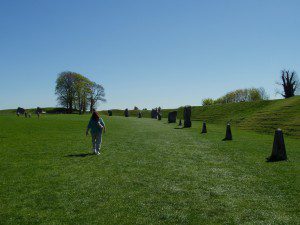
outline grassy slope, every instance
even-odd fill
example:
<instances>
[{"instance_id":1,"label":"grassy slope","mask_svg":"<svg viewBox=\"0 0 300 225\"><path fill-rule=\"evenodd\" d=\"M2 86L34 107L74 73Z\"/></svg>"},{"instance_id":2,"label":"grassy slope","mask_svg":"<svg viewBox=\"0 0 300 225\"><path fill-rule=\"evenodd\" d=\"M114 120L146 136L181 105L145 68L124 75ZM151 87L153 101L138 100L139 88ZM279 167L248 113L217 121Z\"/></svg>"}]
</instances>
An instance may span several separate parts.
<instances>
[{"instance_id":1,"label":"grassy slope","mask_svg":"<svg viewBox=\"0 0 300 225\"><path fill-rule=\"evenodd\" d=\"M273 133L275 129L282 128L285 134L294 136L300 138L300 95L292 98L288 99L255 102L233 103L209 106L196 106L192 107L192 120L204 120L210 123L220 124L224 124L228 121L242 129L268 133ZM113 110L113 115L123 115L123 111L119 110ZM178 109L178 117L183 119L183 108ZM163 117L167 117L168 113L173 110L168 109L163 111ZM130 110L130 116L136 117L137 111ZM144 117L150 117L150 111L143 111ZM107 111L102 111L103 114L107 115Z\"/></svg>"},{"instance_id":2,"label":"grassy slope","mask_svg":"<svg viewBox=\"0 0 300 225\"><path fill-rule=\"evenodd\" d=\"M279 128L283 129L284 134L300 138L300 95L292 98L286 99L254 102L232 103L220 105L206 106L194 106L192 109L192 120L204 120L210 123L219 124L224 124L228 121L242 129L247 130L252 130L265 133L273 133L275 129ZM124 111L122 110L113 110L113 116L124 116ZM175 109L162 109L163 117L166 118L169 112ZM15 110L0 110L0 114L8 114L15 113ZM143 117L150 118L150 110L142 111ZM183 118L183 108L178 108L178 118ZM137 117L138 111L130 110L130 117ZM46 110L50 112L56 108L46 108ZM101 111L101 114L107 115L107 111ZM32 114L35 109L30 110Z\"/></svg>"},{"instance_id":3,"label":"grassy slope","mask_svg":"<svg viewBox=\"0 0 300 225\"><path fill-rule=\"evenodd\" d=\"M220 142L224 135L224 126L208 124L208 134L200 135L200 122L194 122L192 129L173 129L175 125L149 119L144 119L117 117L104 117L109 131L104 135L103 151L101 156L81 155L89 152L90 139L83 136L88 117L75 115L45 115L39 120L34 117L29 119L13 116L0 116L0 172L0 224L97 224L175 224L295 224L299 223L299 169L300 157L299 140L286 138L289 162L266 163L264 159L270 154L273 135L264 135L233 128L234 142Z\"/></svg>"}]
</instances>

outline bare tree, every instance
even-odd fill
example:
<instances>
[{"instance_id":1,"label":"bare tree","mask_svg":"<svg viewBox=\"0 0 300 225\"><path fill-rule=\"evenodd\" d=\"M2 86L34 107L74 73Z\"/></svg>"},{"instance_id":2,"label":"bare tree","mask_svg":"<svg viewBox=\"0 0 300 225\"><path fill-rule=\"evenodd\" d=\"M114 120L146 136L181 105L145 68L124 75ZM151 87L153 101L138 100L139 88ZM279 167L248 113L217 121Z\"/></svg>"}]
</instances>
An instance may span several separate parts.
<instances>
[{"instance_id":1,"label":"bare tree","mask_svg":"<svg viewBox=\"0 0 300 225\"><path fill-rule=\"evenodd\" d=\"M282 86L283 90L283 92L278 92L285 98L289 98L295 96L295 94L299 86L299 82L295 71L290 72L289 70L282 70L281 73L281 82L278 82L277 84Z\"/></svg>"}]
</instances>

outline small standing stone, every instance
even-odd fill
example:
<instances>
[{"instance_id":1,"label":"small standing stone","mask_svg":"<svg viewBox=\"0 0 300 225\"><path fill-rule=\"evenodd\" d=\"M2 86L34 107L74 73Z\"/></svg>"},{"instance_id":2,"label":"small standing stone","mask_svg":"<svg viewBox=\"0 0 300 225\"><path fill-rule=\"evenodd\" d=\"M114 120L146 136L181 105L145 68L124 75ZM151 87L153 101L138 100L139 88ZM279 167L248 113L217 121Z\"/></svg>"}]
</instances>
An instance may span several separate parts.
<instances>
[{"instance_id":1,"label":"small standing stone","mask_svg":"<svg viewBox=\"0 0 300 225\"><path fill-rule=\"evenodd\" d=\"M190 128L192 124L191 123L191 106L185 106L184 109L184 127L186 128Z\"/></svg>"},{"instance_id":2,"label":"small standing stone","mask_svg":"<svg viewBox=\"0 0 300 225\"><path fill-rule=\"evenodd\" d=\"M229 123L228 122L226 129L226 134L224 139L223 140L223 141L232 140L232 136L231 127Z\"/></svg>"},{"instance_id":3,"label":"small standing stone","mask_svg":"<svg viewBox=\"0 0 300 225\"><path fill-rule=\"evenodd\" d=\"M140 111L138 114L138 118L142 118L142 113Z\"/></svg>"},{"instance_id":4,"label":"small standing stone","mask_svg":"<svg viewBox=\"0 0 300 225\"><path fill-rule=\"evenodd\" d=\"M129 112L127 107L124 112L124 116L127 117L129 117Z\"/></svg>"},{"instance_id":5,"label":"small standing stone","mask_svg":"<svg viewBox=\"0 0 300 225\"><path fill-rule=\"evenodd\" d=\"M111 116L112 116L112 110L108 110L108 115Z\"/></svg>"},{"instance_id":6,"label":"small standing stone","mask_svg":"<svg viewBox=\"0 0 300 225\"><path fill-rule=\"evenodd\" d=\"M28 115L26 111L25 113L25 117L26 119Z\"/></svg>"},{"instance_id":7,"label":"small standing stone","mask_svg":"<svg viewBox=\"0 0 300 225\"><path fill-rule=\"evenodd\" d=\"M207 133L207 130L206 123L207 122L203 121L202 132L200 133L204 134L202 133Z\"/></svg>"},{"instance_id":8,"label":"small standing stone","mask_svg":"<svg viewBox=\"0 0 300 225\"><path fill-rule=\"evenodd\" d=\"M277 129L275 132L273 144L273 147L271 156L268 158L267 159L268 162L272 162L277 161L287 160L287 156L286 151L284 140L283 133L281 129Z\"/></svg>"}]
</instances>

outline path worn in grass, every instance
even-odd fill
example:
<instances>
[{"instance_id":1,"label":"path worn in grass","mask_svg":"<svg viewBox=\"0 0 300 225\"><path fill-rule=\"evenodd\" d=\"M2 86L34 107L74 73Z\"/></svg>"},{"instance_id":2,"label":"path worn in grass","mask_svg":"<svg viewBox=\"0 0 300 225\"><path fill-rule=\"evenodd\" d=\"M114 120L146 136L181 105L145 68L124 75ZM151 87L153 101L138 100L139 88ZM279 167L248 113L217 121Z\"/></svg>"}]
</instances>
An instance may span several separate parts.
<instances>
[{"instance_id":1,"label":"path worn in grass","mask_svg":"<svg viewBox=\"0 0 300 225\"><path fill-rule=\"evenodd\" d=\"M108 128L100 157L90 155L90 137L86 138L84 134L88 117L75 115L60 115L28 119L11 116L0 116L0 168L1 172L0 187L0 224L22 224L31 223L56 224L60 223L77 224L103 223L108 224L177 224L296 224L299 219L299 139L286 139L289 162L266 163L264 159L271 153L273 137L233 129L234 142L220 142L225 134L225 126L208 124L208 134L200 136L200 123L194 123L192 129L174 129L175 125L167 124L164 120L160 122L155 120L117 117L104 118Z\"/></svg>"}]
</instances>

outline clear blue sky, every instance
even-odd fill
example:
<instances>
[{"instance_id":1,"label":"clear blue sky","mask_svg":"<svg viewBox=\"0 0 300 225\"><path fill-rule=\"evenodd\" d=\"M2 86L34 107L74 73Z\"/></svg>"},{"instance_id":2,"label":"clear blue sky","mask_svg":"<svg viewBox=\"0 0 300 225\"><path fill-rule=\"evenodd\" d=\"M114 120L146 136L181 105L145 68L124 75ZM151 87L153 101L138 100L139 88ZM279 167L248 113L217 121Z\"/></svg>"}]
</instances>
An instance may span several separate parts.
<instances>
[{"instance_id":1,"label":"clear blue sky","mask_svg":"<svg viewBox=\"0 0 300 225\"><path fill-rule=\"evenodd\" d=\"M280 98L274 92L281 69L290 69L300 73L300 0L293 0L147 0L84 0L79 1L59 0L0 0L0 109L17 107L56 106L56 98L54 92L56 75L61 71L68 70L80 73L103 85L106 90L107 103L100 105L99 109L134 107L133 106L152 108L156 106L175 107L188 104L201 106L201 99L209 97L216 98L234 89L252 87L264 87L272 98Z\"/></svg>"}]
</instances>

